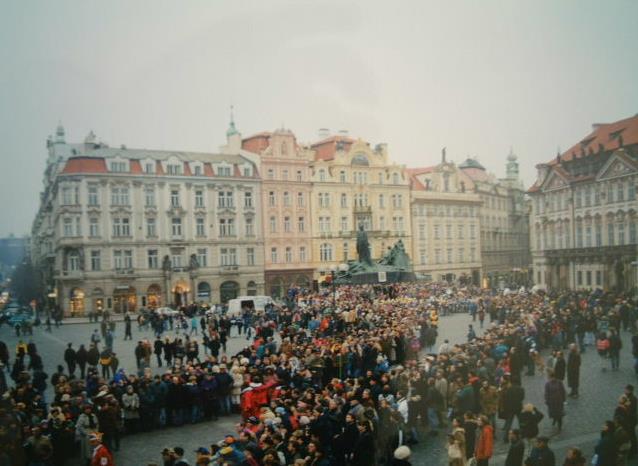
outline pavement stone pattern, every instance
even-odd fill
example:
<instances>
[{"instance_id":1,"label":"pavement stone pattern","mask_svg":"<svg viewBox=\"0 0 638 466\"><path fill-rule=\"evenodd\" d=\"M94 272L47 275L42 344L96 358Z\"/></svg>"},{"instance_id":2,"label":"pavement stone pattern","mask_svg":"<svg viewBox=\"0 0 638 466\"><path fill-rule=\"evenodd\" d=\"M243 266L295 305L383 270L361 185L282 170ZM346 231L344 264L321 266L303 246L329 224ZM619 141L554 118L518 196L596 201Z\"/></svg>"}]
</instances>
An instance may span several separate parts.
<instances>
[{"instance_id":1,"label":"pavement stone pattern","mask_svg":"<svg viewBox=\"0 0 638 466\"><path fill-rule=\"evenodd\" d=\"M558 464L562 464L567 448L574 446L580 447L589 459L597 442L602 423L611 417L619 396L628 382L638 386L638 381L633 369L630 336L629 332L623 332L620 371L611 372L609 361L602 361L594 349L589 347L584 354L581 371L580 398L568 399L563 429L560 434L555 434L547 415L540 425L541 433L550 437L550 446L555 452ZM165 447L182 446L187 453L187 458L193 460L195 448L218 442L226 433L233 432L240 416L232 415L214 421L138 434L122 438L120 451L115 452L116 465L144 465L153 461L161 463L160 451ZM80 343L88 344L90 334L99 325L86 322L64 324L59 328L53 327L52 332L46 332L43 327L35 328L33 336L20 337L26 342L33 340L43 358L46 372L51 375L63 358L63 352L68 342L73 342L76 350ZM412 465L447 465L447 440L442 431L437 437L422 436L420 444L413 446ZM138 331L137 324L133 323L133 340L123 341L123 322L117 322L114 349L120 359L120 366L131 372L135 370L134 348L138 340L145 338L153 340L153 333L149 330ZM464 313L441 317L437 347L446 337L452 343L465 341L470 317ZM537 373L535 377L523 377L523 383L526 393L526 402L531 402L545 414L544 393L545 376ZM503 465L508 446L502 441L502 421L498 420L497 430L498 439L495 443L495 455L490 464ZM0 330L0 338L6 342L13 358L18 338L10 328L3 326ZM234 354L249 344L244 336L238 337L234 332L228 343L228 354ZM166 368L157 368L153 358L151 364L154 373L160 373ZM475 327L479 336L481 332L476 321ZM201 335L192 337L201 341Z\"/></svg>"}]
</instances>

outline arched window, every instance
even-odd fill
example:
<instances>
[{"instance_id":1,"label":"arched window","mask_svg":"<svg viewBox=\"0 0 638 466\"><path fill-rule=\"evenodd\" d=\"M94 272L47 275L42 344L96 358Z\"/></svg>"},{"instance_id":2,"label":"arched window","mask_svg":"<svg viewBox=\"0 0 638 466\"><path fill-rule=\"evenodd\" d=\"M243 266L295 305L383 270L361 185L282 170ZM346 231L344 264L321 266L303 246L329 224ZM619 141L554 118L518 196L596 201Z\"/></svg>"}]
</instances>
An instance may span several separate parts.
<instances>
[{"instance_id":1,"label":"arched window","mask_svg":"<svg viewBox=\"0 0 638 466\"><path fill-rule=\"evenodd\" d=\"M397 173L393 173L393 184L399 184L399 174Z\"/></svg>"},{"instance_id":2,"label":"arched window","mask_svg":"<svg viewBox=\"0 0 638 466\"><path fill-rule=\"evenodd\" d=\"M325 261L331 261L333 260L332 255L332 247L329 243L325 243L320 245L320 259L322 262Z\"/></svg>"},{"instance_id":3,"label":"arched window","mask_svg":"<svg viewBox=\"0 0 638 466\"><path fill-rule=\"evenodd\" d=\"M256 296L257 294L257 286L256 282L252 281L249 281L247 284L247 295L250 296Z\"/></svg>"},{"instance_id":4,"label":"arched window","mask_svg":"<svg viewBox=\"0 0 638 466\"><path fill-rule=\"evenodd\" d=\"M200 282L197 287L197 298L200 299L205 300L209 300L211 295L211 287L209 283L205 282Z\"/></svg>"}]
</instances>

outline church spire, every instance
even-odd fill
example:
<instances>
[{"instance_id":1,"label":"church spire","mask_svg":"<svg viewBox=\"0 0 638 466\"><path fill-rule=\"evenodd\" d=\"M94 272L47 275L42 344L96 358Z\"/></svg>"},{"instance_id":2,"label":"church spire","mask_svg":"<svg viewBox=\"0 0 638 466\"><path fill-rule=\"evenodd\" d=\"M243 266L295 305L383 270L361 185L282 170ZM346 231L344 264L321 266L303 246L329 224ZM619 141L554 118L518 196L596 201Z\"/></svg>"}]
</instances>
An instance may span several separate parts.
<instances>
[{"instance_id":1,"label":"church spire","mask_svg":"<svg viewBox=\"0 0 638 466\"><path fill-rule=\"evenodd\" d=\"M235 125L234 116L234 107L232 104L230 107L230 122L229 127L226 133L227 137L229 137L233 135L238 134L238 132Z\"/></svg>"}]
</instances>

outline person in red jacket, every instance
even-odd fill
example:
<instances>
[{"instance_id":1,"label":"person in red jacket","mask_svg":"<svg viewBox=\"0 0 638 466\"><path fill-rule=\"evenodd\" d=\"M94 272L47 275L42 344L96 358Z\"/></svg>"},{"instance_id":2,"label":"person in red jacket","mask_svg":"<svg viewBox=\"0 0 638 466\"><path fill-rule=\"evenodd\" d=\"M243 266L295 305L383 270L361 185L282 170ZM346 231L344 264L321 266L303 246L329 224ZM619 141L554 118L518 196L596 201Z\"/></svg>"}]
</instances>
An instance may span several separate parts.
<instances>
[{"instance_id":1,"label":"person in red jacket","mask_svg":"<svg viewBox=\"0 0 638 466\"><path fill-rule=\"evenodd\" d=\"M102 433L98 432L93 432L89 434L89 441L90 445L94 448L91 459L90 466L115 466L112 455L111 454L105 445L102 444Z\"/></svg>"},{"instance_id":2,"label":"person in red jacket","mask_svg":"<svg viewBox=\"0 0 638 466\"><path fill-rule=\"evenodd\" d=\"M481 415L478 419L478 438L476 442L474 456L477 462L477 466L488 466L489 461L493 454L493 445L494 435L493 428L490 424L487 416Z\"/></svg>"}]
</instances>

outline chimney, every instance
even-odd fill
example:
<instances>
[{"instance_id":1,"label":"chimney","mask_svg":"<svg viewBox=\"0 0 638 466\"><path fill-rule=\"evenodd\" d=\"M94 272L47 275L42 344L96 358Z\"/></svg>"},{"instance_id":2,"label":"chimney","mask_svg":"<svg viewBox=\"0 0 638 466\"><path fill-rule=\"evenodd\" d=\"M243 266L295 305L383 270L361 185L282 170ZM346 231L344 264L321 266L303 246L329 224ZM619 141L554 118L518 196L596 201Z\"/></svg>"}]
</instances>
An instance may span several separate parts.
<instances>
[{"instance_id":1,"label":"chimney","mask_svg":"<svg viewBox=\"0 0 638 466\"><path fill-rule=\"evenodd\" d=\"M320 128L318 131L318 136L319 140L322 140L328 138L330 135L330 130L327 128Z\"/></svg>"}]
</instances>

